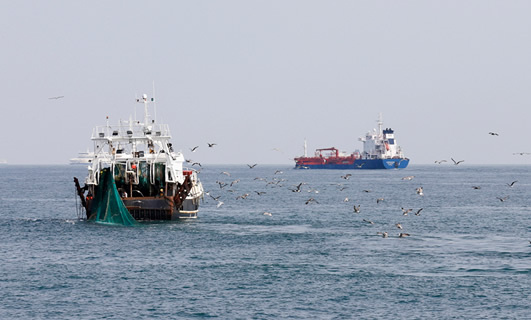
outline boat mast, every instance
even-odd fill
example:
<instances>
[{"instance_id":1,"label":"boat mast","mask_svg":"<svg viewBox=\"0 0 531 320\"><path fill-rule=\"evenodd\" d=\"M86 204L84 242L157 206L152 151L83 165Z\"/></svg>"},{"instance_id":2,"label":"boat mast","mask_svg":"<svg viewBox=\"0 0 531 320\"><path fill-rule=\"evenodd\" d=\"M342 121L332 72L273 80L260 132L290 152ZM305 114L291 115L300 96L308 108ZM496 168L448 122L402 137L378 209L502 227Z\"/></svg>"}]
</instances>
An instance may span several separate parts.
<instances>
[{"instance_id":1,"label":"boat mast","mask_svg":"<svg viewBox=\"0 0 531 320\"><path fill-rule=\"evenodd\" d=\"M150 116L148 110L148 99L147 94L143 94L141 99L137 99L135 100L139 103L143 103L144 105L144 119L143 128L144 134L151 129L150 128L148 124L148 123ZM133 151L136 152L136 140L133 140ZM135 122L137 122L136 117L136 107L135 110Z\"/></svg>"},{"instance_id":2,"label":"boat mast","mask_svg":"<svg viewBox=\"0 0 531 320\"><path fill-rule=\"evenodd\" d=\"M382 126L383 126L382 114L381 111L378 115L378 121L377 119L378 127L378 133L381 138L383 134Z\"/></svg>"},{"instance_id":3,"label":"boat mast","mask_svg":"<svg viewBox=\"0 0 531 320\"><path fill-rule=\"evenodd\" d=\"M152 99L153 103L154 115L154 119L156 123L157 121L157 111L156 107L155 90L155 81L153 81L153 97Z\"/></svg>"},{"instance_id":4,"label":"boat mast","mask_svg":"<svg viewBox=\"0 0 531 320\"><path fill-rule=\"evenodd\" d=\"M304 157L307 157L307 142L305 138L304 141Z\"/></svg>"},{"instance_id":5,"label":"boat mast","mask_svg":"<svg viewBox=\"0 0 531 320\"><path fill-rule=\"evenodd\" d=\"M150 116L148 112L148 103L147 94L143 94L142 102L144 103L144 107L145 115L144 125L147 126L148 124L149 118Z\"/></svg>"}]
</instances>

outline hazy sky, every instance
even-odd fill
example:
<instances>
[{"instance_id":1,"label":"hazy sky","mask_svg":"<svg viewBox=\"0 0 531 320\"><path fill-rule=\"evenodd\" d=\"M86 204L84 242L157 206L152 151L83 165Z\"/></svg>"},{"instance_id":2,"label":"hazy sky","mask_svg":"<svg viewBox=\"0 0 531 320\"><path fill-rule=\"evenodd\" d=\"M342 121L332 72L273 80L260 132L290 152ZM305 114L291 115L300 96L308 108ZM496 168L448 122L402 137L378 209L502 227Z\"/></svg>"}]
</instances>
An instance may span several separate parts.
<instances>
[{"instance_id":1,"label":"hazy sky","mask_svg":"<svg viewBox=\"0 0 531 320\"><path fill-rule=\"evenodd\" d=\"M0 7L2 118L0 129L0 157L12 164L62 164L93 145L90 138L94 126L104 124L106 115L114 122L128 118L136 106L134 99L144 93L150 94L155 81L158 121L170 124L174 146L196 162L218 164L233 163L292 164L292 158L303 153L303 140L307 138L310 154L314 149L334 146L346 151L363 148L357 139L376 126L377 113L383 112L384 126L395 129L396 138L412 164L432 163L440 159L464 159L466 164L531 163L531 156L514 156L514 152L531 152L527 134L531 126L531 1L248 1L2 1ZM190 154L189 147L200 146L197 152ZM218 143L213 149L207 147L207 142ZM489 136L488 131L498 132L500 136ZM58 100L48 99L54 96L65 96Z\"/></svg>"}]
</instances>

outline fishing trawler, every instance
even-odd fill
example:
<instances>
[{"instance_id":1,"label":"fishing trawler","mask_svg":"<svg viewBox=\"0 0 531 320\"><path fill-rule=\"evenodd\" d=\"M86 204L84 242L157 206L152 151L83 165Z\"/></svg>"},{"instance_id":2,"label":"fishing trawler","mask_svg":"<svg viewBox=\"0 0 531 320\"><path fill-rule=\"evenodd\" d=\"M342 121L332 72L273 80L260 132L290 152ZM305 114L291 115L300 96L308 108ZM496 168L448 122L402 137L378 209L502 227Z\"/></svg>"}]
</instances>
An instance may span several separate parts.
<instances>
[{"instance_id":1,"label":"fishing trawler","mask_svg":"<svg viewBox=\"0 0 531 320\"><path fill-rule=\"evenodd\" d=\"M200 199L203 197L203 188L196 171L182 167L185 160L182 153L174 151L168 125L156 123L149 113L150 105L154 104L154 98L149 99L145 94L137 102L144 104L144 118L143 122L131 118L127 121L121 121L116 125L110 125L107 117L107 125L94 127L91 139L94 144L93 156L88 167L88 175L85 180L85 184L82 188L77 178L73 178L81 201L81 207L86 211L86 219L112 223L130 220L174 220L186 218L197 218Z\"/></svg>"},{"instance_id":2,"label":"fishing trawler","mask_svg":"<svg viewBox=\"0 0 531 320\"><path fill-rule=\"evenodd\" d=\"M304 148L304 156L298 157L294 159L296 163L295 168L298 169L399 169L406 168L409 163L409 159L405 157L401 149L397 144L394 134L394 130L387 128L383 129L383 123L381 113L378 119L378 129L374 129L358 140L363 141L363 152L357 151L352 153L340 152L336 147L317 149L313 157L307 157L307 146L305 141Z\"/></svg>"}]
</instances>

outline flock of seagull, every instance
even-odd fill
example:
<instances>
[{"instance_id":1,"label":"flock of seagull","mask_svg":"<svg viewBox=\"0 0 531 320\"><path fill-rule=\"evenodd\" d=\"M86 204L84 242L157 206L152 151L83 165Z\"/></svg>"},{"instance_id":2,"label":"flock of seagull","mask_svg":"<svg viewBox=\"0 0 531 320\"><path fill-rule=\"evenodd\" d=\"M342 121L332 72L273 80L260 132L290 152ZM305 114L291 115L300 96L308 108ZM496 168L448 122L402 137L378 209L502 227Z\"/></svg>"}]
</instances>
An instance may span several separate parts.
<instances>
[{"instance_id":1,"label":"flock of seagull","mask_svg":"<svg viewBox=\"0 0 531 320\"><path fill-rule=\"evenodd\" d=\"M289 193L301 193L305 192L315 194L320 194L319 190L309 187L307 182L300 182L294 185L289 185L289 181L279 177L283 172L280 170L276 170L273 175L273 178L265 178L257 177L253 180L265 183L265 187L269 186L274 187L284 187ZM219 193L225 193L224 197L228 197L237 192L236 185L242 180L238 178L231 181L221 181L225 179L219 179L215 182L219 188L217 191L213 190L207 191L206 194L217 203L215 207L219 208L224 204ZM235 200L245 200L253 194L260 196L267 194L267 191L259 190L252 191L233 196ZM424 208L415 209L401 207L402 216L412 215L420 216ZM401 238L410 236L410 233L403 232L403 226L398 221L395 225L400 231L396 237ZM319 201L313 197L309 197L304 199L304 205L308 205L319 204ZM360 203L352 205L352 212L359 215L362 211ZM341 183L333 183L337 187L338 193L349 188ZM424 191L422 186L415 188L416 195L424 197ZM231 173L224 171L219 173L219 176L225 176L232 179ZM382 232L377 232L377 234L385 238L389 237L389 233L386 231ZM341 179L348 180L353 174L346 174L339 177ZM414 176L406 176L401 179L405 181L410 181L414 179ZM380 197L375 200L377 205L385 201L384 197ZM364 218L360 221L373 225L376 224L372 221ZM272 217L273 213L269 211L262 212L262 215ZM368 189L363 189L362 193L373 193ZM346 196L342 202L350 202L351 200ZM249 169L253 169L256 165L248 165ZM263 184L259 189L264 188Z\"/></svg>"},{"instance_id":2,"label":"flock of seagull","mask_svg":"<svg viewBox=\"0 0 531 320\"><path fill-rule=\"evenodd\" d=\"M216 183L219 187L218 191L211 190L204 193L216 202L216 207L220 208L224 203L221 195L214 196L213 194L223 192L228 195L237 192L233 188L242 180L238 178L228 182L223 181L219 177ZM279 177L284 173L280 170L276 170L271 178L265 178L257 177L253 179L257 181L265 182L265 187L284 187L288 181ZM318 194L319 190L308 187L306 182L300 182L294 185L286 187L289 192L296 193L306 192ZM245 200L253 194L257 196L264 196L268 191L256 190L253 192L247 192L233 197L236 200ZM419 217L424 209L422 207L417 209L401 207L402 216L414 215ZM404 232L404 228L401 223L397 222L393 225L399 230L397 237L402 238L410 236L410 233ZM308 197L304 202L305 205L319 204L318 200L312 197ZM354 204L351 211L355 214L360 214L362 209L360 204ZM424 187L418 186L415 190L416 195L420 197L424 197ZM389 238L389 231L378 231L376 234L384 238ZM415 176L411 175L400 178L404 181L410 181L414 180ZM232 174L227 171L219 172L220 176L225 176L230 179ZM348 173L338 177L343 180L349 180L352 174ZM347 188L347 187L340 183L337 183L339 193ZM510 196L496 197L500 202L504 202L508 200ZM454 165L458 165L464 162L464 160L457 160L450 158ZM385 201L384 197L380 197L375 200L377 205ZM202 168L201 164L190 160L185 160L194 166L196 165ZM518 180L514 180L506 185L511 188L514 187ZM269 211L262 212L262 215L272 217L273 213ZM362 222L374 225L373 221L363 218ZM445 160L438 160L434 162L439 165L449 161ZM258 164L247 164L249 169L255 168ZM200 146L195 146L189 150L194 153ZM479 186L475 185L471 187L476 190L482 189ZM216 146L216 143L208 143L209 148ZM351 202L347 196L342 202ZM368 193L373 191L365 189L361 192ZM488 133L497 137L498 134L493 132Z\"/></svg>"}]
</instances>

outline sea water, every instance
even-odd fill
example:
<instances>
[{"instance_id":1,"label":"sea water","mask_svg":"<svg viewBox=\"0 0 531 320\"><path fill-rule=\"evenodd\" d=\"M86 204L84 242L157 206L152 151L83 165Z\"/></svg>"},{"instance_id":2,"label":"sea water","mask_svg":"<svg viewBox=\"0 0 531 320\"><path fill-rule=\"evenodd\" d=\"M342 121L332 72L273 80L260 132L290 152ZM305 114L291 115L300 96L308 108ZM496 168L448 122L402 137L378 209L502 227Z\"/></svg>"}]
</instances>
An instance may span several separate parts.
<instances>
[{"instance_id":1,"label":"sea water","mask_svg":"<svg viewBox=\"0 0 531 320\"><path fill-rule=\"evenodd\" d=\"M199 175L206 191L197 220L143 223L138 228L101 225L78 219L79 201L76 197L73 176L85 180L86 168L82 166L0 166L0 319L186 319L209 318L232 319L421 319L530 319L529 297L531 292L531 166L413 165L403 170L295 170L290 166L258 165L251 169L247 165L205 166ZM354 213L353 206L360 206L360 213ZM408 237L398 238L399 233L409 233ZM402 208L412 210L404 216ZM415 192L422 186L424 195Z\"/></svg>"}]
</instances>

